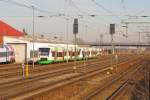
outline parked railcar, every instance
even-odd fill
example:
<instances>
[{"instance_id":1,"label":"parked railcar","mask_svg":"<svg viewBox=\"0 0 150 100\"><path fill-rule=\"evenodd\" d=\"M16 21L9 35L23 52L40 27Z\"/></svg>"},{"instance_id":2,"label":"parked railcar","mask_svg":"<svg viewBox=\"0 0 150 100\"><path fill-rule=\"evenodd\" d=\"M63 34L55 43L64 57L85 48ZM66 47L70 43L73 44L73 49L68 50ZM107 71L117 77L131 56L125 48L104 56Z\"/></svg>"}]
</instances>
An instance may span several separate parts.
<instances>
[{"instance_id":1,"label":"parked railcar","mask_svg":"<svg viewBox=\"0 0 150 100\"><path fill-rule=\"evenodd\" d=\"M56 55L54 56L55 58L54 62L63 62L64 60L64 48L62 47L55 47L55 51L54 49Z\"/></svg>"},{"instance_id":2,"label":"parked railcar","mask_svg":"<svg viewBox=\"0 0 150 100\"><path fill-rule=\"evenodd\" d=\"M77 59L75 60L83 60L85 58L91 58L97 56L99 54L99 50L94 48L87 47L81 48L83 47L77 47L76 49L76 53L74 47L72 46L68 46L68 51L66 47L66 46L59 44L55 45L50 45L47 47L39 48L39 61L38 59L39 64L49 64L57 62L63 62L67 60L70 61Z\"/></svg>"},{"instance_id":3,"label":"parked railcar","mask_svg":"<svg viewBox=\"0 0 150 100\"><path fill-rule=\"evenodd\" d=\"M14 49L9 45L4 45L3 48L0 48L0 63L10 63L15 62L15 56Z\"/></svg>"},{"instance_id":4,"label":"parked railcar","mask_svg":"<svg viewBox=\"0 0 150 100\"><path fill-rule=\"evenodd\" d=\"M41 64L48 64L53 63L55 54L55 52L52 52L52 48L45 47L43 48L39 48L39 59L38 63Z\"/></svg>"},{"instance_id":5,"label":"parked railcar","mask_svg":"<svg viewBox=\"0 0 150 100\"><path fill-rule=\"evenodd\" d=\"M7 55L6 57L7 51L6 53L6 48L0 48L0 63L4 63L7 62Z\"/></svg>"}]
</instances>

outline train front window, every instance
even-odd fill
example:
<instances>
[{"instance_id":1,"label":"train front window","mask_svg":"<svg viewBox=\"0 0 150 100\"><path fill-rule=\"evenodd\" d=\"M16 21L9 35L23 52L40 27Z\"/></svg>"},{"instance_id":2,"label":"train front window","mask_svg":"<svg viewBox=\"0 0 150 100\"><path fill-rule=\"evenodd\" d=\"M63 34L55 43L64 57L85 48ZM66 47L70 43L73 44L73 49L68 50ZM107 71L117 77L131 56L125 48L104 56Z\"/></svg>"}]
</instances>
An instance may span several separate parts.
<instances>
[{"instance_id":1,"label":"train front window","mask_svg":"<svg viewBox=\"0 0 150 100\"><path fill-rule=\"evenodd\" d=\"M49 54L50 48L39 48L39 54L43 56L48 56Z\"/></svg>"}]
</instances>

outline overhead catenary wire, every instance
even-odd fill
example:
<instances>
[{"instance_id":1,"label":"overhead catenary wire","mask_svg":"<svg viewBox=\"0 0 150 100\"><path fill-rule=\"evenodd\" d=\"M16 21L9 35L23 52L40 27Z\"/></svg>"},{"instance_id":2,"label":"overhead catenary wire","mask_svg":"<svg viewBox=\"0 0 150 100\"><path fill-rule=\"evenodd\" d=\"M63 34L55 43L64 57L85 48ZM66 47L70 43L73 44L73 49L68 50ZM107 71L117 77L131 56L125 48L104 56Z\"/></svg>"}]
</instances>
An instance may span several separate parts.
<instances>
[{"instance_id":1,"label":"overhead catenary wire","mask_svg":"<svg viewBox=\"0 0 150 100\"><path fill-rule=\"evenodd\" d=\"M146 7L148 8L145 8L139 11L134 14L136 16L144 13L148 11L149 11L150 7Z\"/></svg>"},{"instance_id":2,"label":"overhead catenary wire","mask_svg":"<svg viewBox=\"0 0 150 100\"><path fill-rule=\"evenodd\" d=\"M78 7L78 6L73 0L69 0L68 2L70 6L74 7L76 10L80 12L80 14L85 14L85 12ZM66 1L67 1L68 0L66 0Z\"/></svg>"},{"instance_id":3,"label":"overhead catenary wire","mask_svg":"<svg viewBox=\"0 0 150 100\"><path fill-rule=\"evenodd\" d=\"M83 19L85 17L90 17L87 19L85 20L88 22L94 22L92 21L94 20L90 19L89 18L94 17L96 16L92 14L88 14L78 7L74 1L72 0L65 0L66 3L70 5L69 6L74 8L79 12L81 12L79 13L81 14L77 13L74 15L72 14L68 14L68 12L66 16L68 17L68 15L70 19L74 19L76 17L80 19Z\"/></svg>"},{"instance_id":4,"label":"overhead catenary wire","mask_svg":"<svg viewBox=\"0 0 150 100\"><path fill-rule=\"evenodd\" d=\"M17 2L13 0L0 0L0 1L5 2L11 4L16 5L20 7L31 9L32 9L32 6L34 6L34 10L35 10L42 13L49 14L53 16L64 16L66 14L61 13L57 14L59 13L53 14L56 12L52 12L45 10L41 9L33 5L28 5Z\"/></svg>"},{"instance_id":5,"label":"overhead catenary wire","mask_svg":"<svg viewBox=\"0 0 150 100\"><path fill-rule=\"evenodd\" d=\"M40 8L33 5L28 5L17 2L13 0L0 0L1 1L11 4L19 6L25 8L32 9L32 6L34 6L35 10L42 13L48 14L52 15L49 17L54 17L57 16L55 17L60 16L67 16L65 13L51 12L47 10L41 9ZM118 17L122 15L114 15L116 14L108 15L104 15L92 14L88 14L84 12L71 0L69 0L71 5L73 6L71 7L73 7L81 13L82 14L78 14L72 15L74 14L68 14L69 16L73 16L84 17L82 16L86 17L90 17L101 16L118 16ZM108 11L111 13L113 12Z\"/></svg>"},{"instance_id":6,"label":"overhead catenary wire","mask_svg":"<svg viewBox=\"0 0 150 100\"><path fill-rule=\"evenodd\" d=\"M91 0L94 4L108 13L120 20L121 20L123 19L118 16L115 15L117 14L115 14L110 10L106 8L102 5L94 0Z\"/></svg>"},{"instance_id":7,"label":"overhead catenary wire","mask_svg":"<svg viewBox=\"0 0 150 100\"><path fill-rule=\"evenodd\" d=\"M70 16L79 16L77 17L86 16L91 16L93 15L83 14L83 11L77 7L75 3L72 1L72 3L71 1L72 5L75 5L73 7L77 9L77 10L81 12L80 13L82 12L82 14L76 14L77 15L70 14L66 15L65 13L57 13L59 12L55 13L57 12L52 12L42 9L39 8L33 5L28 5L17 2L13 0L0 0L0 1L15 5L16 5L20 7L27 8L32 10L32 6L34 6L34 10L45 14L50 14L49 17L65 17L69 15ZM5 16L7 17L11 17L11 16ZM13 17L15 16L12 16L12 18ZM3 17L5 17L4 15ZM17 17L19 17L18 15Z\"/></svg>"},{"instance_id":8,"label":"overhead catenary wire","mask_svg":"<svg viewBox=\"0 0 150 100\"><path fill-rule=\"evenodd\" d=\"M124 12L124 15L127 16L128 15L127 12L125 0L121 0L122 7Z\"/></svg>"}]
</instances>

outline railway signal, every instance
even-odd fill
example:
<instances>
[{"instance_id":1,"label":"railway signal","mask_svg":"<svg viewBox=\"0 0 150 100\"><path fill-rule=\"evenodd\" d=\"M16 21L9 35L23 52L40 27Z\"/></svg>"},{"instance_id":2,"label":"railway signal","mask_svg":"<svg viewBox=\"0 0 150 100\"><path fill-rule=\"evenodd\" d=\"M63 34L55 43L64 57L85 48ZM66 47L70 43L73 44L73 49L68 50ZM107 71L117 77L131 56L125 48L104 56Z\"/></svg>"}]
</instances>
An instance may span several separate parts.
<instances>
[{"instance_id":1,"label":"railway signal","mask_svg":"<svg viewBox=\"0 0 150 100\"><path fill-rule=\"evenodd\" d=\"M115 24L110 24L110 28L109 32L110 30L111 40L112 47L111 54L111 65L110 69L112 72L113 68L113 59L114 53L114 49L113 36L115 33Z\"/></svg>"},{"instance_id":2,"label":"railway signal","mask_svg":"<svg viewBox=\"0 0 150 100\"><path fill-rule=\"evenodd\" d=\"M114 54L114 45L113 40L113 36L115 33L115 24L110 24L110 30L111 40L112 48L112 52L110 53Z\"/></svg>"},{"instance_id":3,"label":"railway signal","mask_svg":"<svg viewBox=\"0 0 150 100\"><path fill-rule=\"evenodd\" d=\"M110 24L110 33L111 35L115 34L115 24Z\"/></svg>"},{"instance_id":4,"label":"railway signal","mask_svg":"<svg viewBox=\"0 0 150 100\"><path fill-rule=\"evenodd\" d=\"M74 35L78 34L78 19L76 17L74 20L73 29L73 33Z\"/></svg>"},{"instance_id":5,"label":"railway signal","mask_svg":"<svg viewBox=\"0 0 150 100\"><path fill-rule=\"evenodd\" d=\"M77 68L76 67L76 62L77 56L76 49L77 41L76 36L78 33L78 19L76 17L74 20L73 27L73 31L75 42L75 66L73 68L75 71L75 73Z\"/></svg>"}]
</instances>

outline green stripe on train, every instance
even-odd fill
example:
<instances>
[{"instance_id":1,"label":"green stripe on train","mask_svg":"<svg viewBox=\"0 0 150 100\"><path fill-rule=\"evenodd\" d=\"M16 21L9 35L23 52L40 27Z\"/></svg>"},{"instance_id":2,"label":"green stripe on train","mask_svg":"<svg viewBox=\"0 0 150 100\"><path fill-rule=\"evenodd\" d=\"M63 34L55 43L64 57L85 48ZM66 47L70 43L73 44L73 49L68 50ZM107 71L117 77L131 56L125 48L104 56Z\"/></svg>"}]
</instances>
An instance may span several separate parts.
<instances>
[{"instance_id":1,"label":"green stripe on train","mask_svg":"<svg viewBox=\"0 0 150 100\"><path fill-rule=\"evenodd\" d=\"M38 61L39 64L51 64L55 61L51 60L46 60L48 61Z\"/></svg>"}]
</instances>

